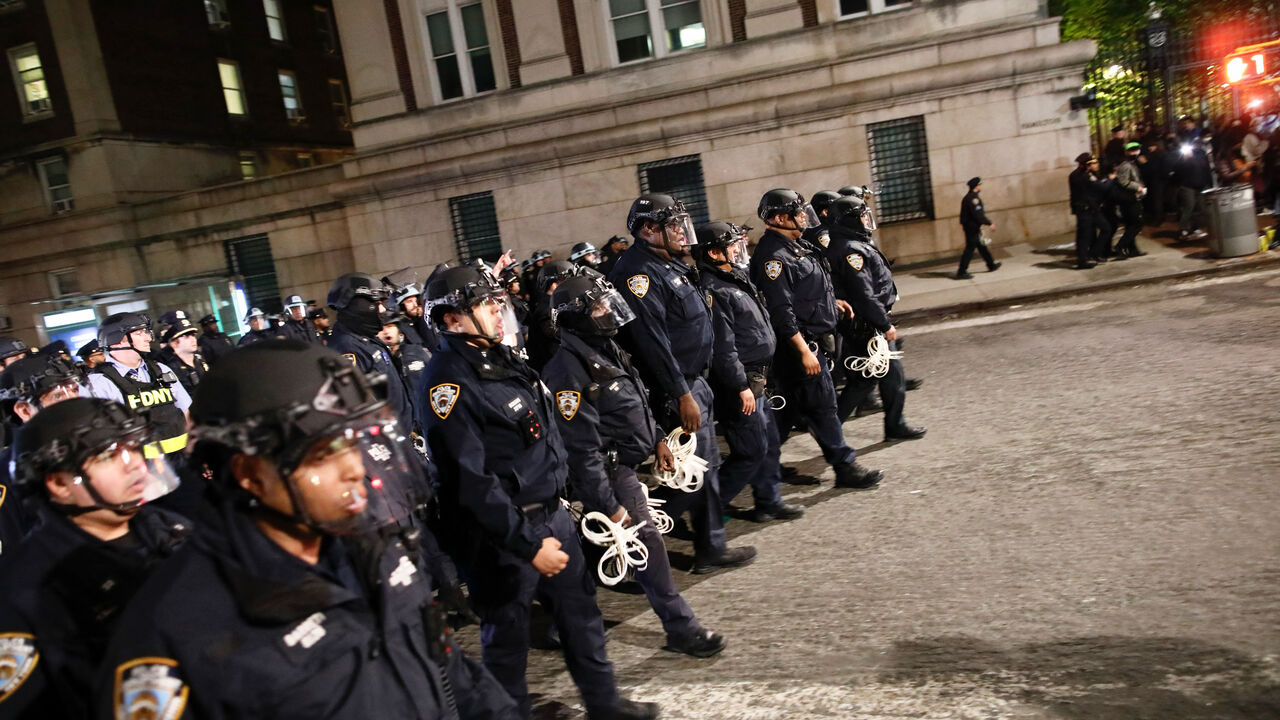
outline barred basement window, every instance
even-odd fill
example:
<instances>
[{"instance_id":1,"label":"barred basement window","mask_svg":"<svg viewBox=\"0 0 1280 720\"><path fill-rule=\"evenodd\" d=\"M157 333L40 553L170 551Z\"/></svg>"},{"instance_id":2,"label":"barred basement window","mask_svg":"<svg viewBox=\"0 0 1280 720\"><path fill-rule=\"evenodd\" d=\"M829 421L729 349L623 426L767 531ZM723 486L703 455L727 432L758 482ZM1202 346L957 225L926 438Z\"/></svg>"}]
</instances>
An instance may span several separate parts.
<instances>
[{"instance_id":1,"label":"barred basement window","mask_svg":"<svg viewBox=\"0 0 1280 720\"><path fill-rule=\"evenodd\" d=\"M260 234L253 236L224 241L228 269L230 273L241 277L248 307L258 307L268 312L280 312L282 307L273 255L267 234Z\"/></svg>"},{"instance_id":2,"label":"barred basement window","mask_svg":"<svg viewBox=\"0 0 1280 720\"><path fill-rule=\"evenodd\" d=\"M676 199L683 202L695 225L699 225L710 222L705 191L704 180L700 157L693 155L641 164L638 168L641 193L661 193L670 195Z\"/></svg>"},{"instance_id":3,"label":"barred basement window","mask_svg":"<svg viewBox=\"0 0 1280 720\"><path fill-rule=\"evenodd\" d=\"M876 203L877 220L881 224L933 218L934 214L925 125L923 115L867 125L867 132L873 181L877 190Z\"/></svg>"},{"instance_id":4,"label":"barred basement window","mask_svg":"<svg viewBox=\"0 0 1280 720\"><path fill-rule=\"evenodd\" d=\"M485 192L452 198L449 201L455 236L455 242L459 260L463 262L478 257L490 262L495 261L502 253L502 247L495 207L492 192Z\"/></svg>"}]
</instances>

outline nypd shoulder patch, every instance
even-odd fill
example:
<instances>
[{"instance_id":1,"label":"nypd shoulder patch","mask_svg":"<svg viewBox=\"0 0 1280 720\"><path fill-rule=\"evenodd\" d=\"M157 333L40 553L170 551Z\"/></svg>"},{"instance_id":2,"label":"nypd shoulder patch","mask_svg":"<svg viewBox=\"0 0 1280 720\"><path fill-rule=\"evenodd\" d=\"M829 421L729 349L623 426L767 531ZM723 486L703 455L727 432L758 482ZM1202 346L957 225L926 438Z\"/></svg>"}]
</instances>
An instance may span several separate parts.
<instances>
[{"instance_id":1,"label":"nypd shoulder patch","mask_svg":"<svg viewBox=\"0 0 1280 720\"><path fill-rule=\"evenodd\" d=\"M641 274L628 277L627 284L628 288L636 297L641 298L645 297L650 286L650 280L647 275Z\"/></svg>"},{"instance_id":2,"label":"nypd shoulder patch","mask_svg":"<svg viewBox=\"0 0 1280 720\"><path fill-rule=\"evenodd\" d=\"M444 383L431 388L429 395L432 410L442 420L447 418L455 404L460 391L459 385L451 383Z\"/></svg>"},{"instance_id":3,"label":"nypd shoulder patch","mask_svg":"<svg viewBox=\"0 0 1280 720\"><path fill-rule=\"evenodd\" d=\"M706 296L707 304L709 308L713 306L713 294L710 292L706 292Z\"/></svg>"},{"instance_id":4,"label":"nypd shoulder patch","mask_svg":"<svg viewBox=\"0 0 1280 720\"><path fill-rule=\"evenodd\" d=\"M770 280L775 280L780 276L782 269L782 263L778 260L769 260L764 264L765 274Z\"/></svg>"},{"instance_id":5,"label":"nypd shoulder patch","mask_svg":"<svg viewBox=\"0 0 1280 720\"><path fill-rule=\"evenodd\" d=\"M559 412L566 421L572 420L575 416L580 406L580 401L581 397L578 391L561 391L556 393L556 401Z\"/></svg>"},{"instance_id":6,"label":"nypd shoulder patch","mask_svg":"<svg viewBox=\"0 0 1280 720\"><path fill-rule=\"evenodd\" d=\"M358 367L357 359L355 354L351 353L344 353L343 357L350 361L352 365Z\"/></svg>"},{"instance_id":7,"label":"nypd shoulder patch","mask_svg":"<svg viewBox=\"0 0 1280 720\"><path fill-rule=\"evenodd\" d=\"M0 633L0 703L10 697L30 676L39 661L39 653L36 647L34 635L23 633Z\"/></svg>"},{"instance_id":8,"label":"nypd shoulder patch","mask_svg":"<svg viewBox=\"0 0 1280 720\"><path fill-rule=\"evenodd\" d=\"M859 271L863 268L865 260L863 256L856 253L850 253L846 258L847 262L855 271Z\"/></svg>"},{"instance_id":9,"label":"nypd shoulder patch","mask_svg":"<svg viewBox=\"0 0 1280 720\"><path fill-rule=\"evenodd\" d=\"M0 484L0 506L3 506L5 500L7 495L7 486Z\"/></svg>"},{"instance_id":10,"label":"nypd shoulder patch","mask_svg":"<svg viewBox=\"0 0 1280 720\"><path fill-rule=\"evenodd\" d=\"M115 708L115 717L129 719L153 718L157 720L175 720L183 714L190 690L177 673L178 663L173 659L157 657L143 657L126 662L116 668L113 700Z\"/></svg>"},{"instance_id":11,"label":"nypd shoulder patch","mask_svg":"<svg viewBox=\"0 0 1280 720\"><path fill-rule=\"evenodd\" d=\"M830 239L829 234L824 233L819 236L818 242L824 249L829 247Z\"/></svg>"}]
</instances>

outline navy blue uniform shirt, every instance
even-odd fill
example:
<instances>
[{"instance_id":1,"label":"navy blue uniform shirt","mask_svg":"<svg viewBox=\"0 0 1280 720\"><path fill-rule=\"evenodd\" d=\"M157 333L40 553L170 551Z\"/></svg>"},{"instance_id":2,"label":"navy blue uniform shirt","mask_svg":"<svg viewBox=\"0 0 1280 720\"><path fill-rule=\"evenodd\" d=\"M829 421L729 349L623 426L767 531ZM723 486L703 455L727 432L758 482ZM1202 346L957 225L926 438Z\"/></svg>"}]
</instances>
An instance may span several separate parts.
<instances>
[{"instance_id":1,"label":"navy blue uniform shirt","mask_svg":"<svg viewBox=\"0 0 1280 720\"><path fill-rule=\"evenodd\" d=\"M838 296L851 304L856 319L866 322L880 332L885 332L893 325L887 314L897 300L897 290L886 258L872 242L869 233L853 231L836 225L831 232L831 240L828 251Z\"/></svg>"},{"instance_id":2,"label":"navy blue uniform shirt","mask_svg":"<svg viewBox=\"0 0 1280 720\"><path fill-rule=\"evenodd\" d=\"M715 344L712 366L713 379L717 387L724 387L739 392L749 387L745 369L766 366L771 362L776 348L776 337L759 292L743 270L735 268L727 272L706 264L701 266L701 286L710 296L714 330Z\"/></svg>"},{"instance_id":3,"label":"navy blue uniform shirt","mask_svg":"<svg viewBox=\"0 0 1280 720\"><path fill-rule=\"evenodd\" d=\"M769 315L777 337L784 342L788 341L798 332L810 340L835 330L837 315L829 270L819 248L804 242L793 241L770 228L761 237L750 263L750 279L764 294Z\"/></svg>"},{"instance_id":4,"label":"navy blue uniform shirt","mask_svg":"<svg viewBox=\"0 0 1280 720\"><path fill-rule=\"evenodd\" d=\"M388 349L380 340L359 335L339 324L334 330L328 342L328 347L344 356L363 372L368 373L377 372L386 375L386 390L388 401L406 434L414 428L414 407L407 390L401 372Z\"/></svg>"}]
</instances>

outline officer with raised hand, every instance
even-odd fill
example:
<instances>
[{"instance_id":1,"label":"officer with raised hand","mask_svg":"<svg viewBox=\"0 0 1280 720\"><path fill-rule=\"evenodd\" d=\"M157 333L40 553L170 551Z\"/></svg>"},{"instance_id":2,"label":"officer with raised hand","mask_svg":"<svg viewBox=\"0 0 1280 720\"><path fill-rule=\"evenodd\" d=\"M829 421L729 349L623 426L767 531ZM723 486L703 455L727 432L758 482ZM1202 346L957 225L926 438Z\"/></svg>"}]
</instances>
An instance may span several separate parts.
<instances>
[{"instance_id":1,"label":"officer with raised hand","mask_svg":"<svg viewBox=\"0 0 1280 720\"><path fill-rule=\"evenodd\" d=\"M172 369L187 392L191 395L200 381L209 370L209 365L198 350L197 329L183 311L176 311L161 339L163 346L156 354L156 359L164 363Z\"/></svg>"},{"instance_id":2,"label":"officer with raised hand","mask_svg":"<svg viewBox=\"0 0 1280 720\"><path fill-rule=\"evenodd\" d=\"M370 275L363 273L348 273L337 278L329 290L326 304L338 312L336 326L327 346L340 354L364 373L378 373L384 376L386 393L391 409L407 431L415 427L414 405L403 380L403 373L386 344L377 337L388 318L384 302L387 296L384 286Z\"/></svg>"},{"instance_id":3,"label":"officer with raised hand","mask_svg":"<svg viewBox=\"0 0 1280 720\"><path fill-rule=\"evenodd\" d=\"M201 353L207 362L212 366L221 358L229 354L235 347L231 342L228 336L220 331L217 320L213 314L209 314L200 319L199 323L201 334L198 340L198 345Z\"/></svg>"},{"instance_id":4,"label":"officer with raised hand","mask_svg":"<svg viewBox=\"0 0 1280 720\"><path fill-rule=\"evenodd\" d=\"M785 503L780 496L780 441L764 386L776 349L776 338L758 289L748 278L747 228L724 222L713 222L699 228L694 252L699 264L701 288L708 294L712 313L714 337L711 382L716 398L716 414L730 452L720 470L721 500L726 507L747 484L751 486L755 506L749 517L756 522L800 517L804 508Z\"/></svg>"},{"instance_id":5,"label":"officer with raised hand","mask_svg":"<svg viewBox=\"0 0 1280 720\"><path fill-rule=\"evenodd\" d=\"M890 352L896 350L898 335L889 314L897 298L897 292L887 260L871 240L868 209L865 202L855 197L843 197L832 205L831 243L828 249L837 295L852 305L854 312L850 335L846 339L847 353L866 357L868 341L877 333L883 334ZM905 374L900 360L892 359L886 375L880 378L868 377L859 372L848 372L846 387L838 402L844 417L878 385L884 407L885 442L918 439L925 435L926 429L908 426L902 416L905 400Z\"/></svg>"},{"instance_id":6,"label":"officer with raised hand","mask_svg":"<svg viewBox=\"0 0 1280 720\"><path fill-rule=\"evenodd\" d=\"M23 495L40 515L40 525L15 548L6 548L0 570L0 639L6 672L0 678L0 717L81 718L90 716L92 689L112 631L135 593L189 532L188 520L150 504L177 486L177 476L163 458L144 459L143 446L156 439L145 419L117 403L100 399L73 397L42 409L24 425L14 448L15 479Z\"/></svg>"},{"instance_id":7,"label":"officer with raised hand","mask_svg":"<svg viewBox=\"0 0 1280 720\"><path fill-rule=\"evenodd\" d=\"M682 203L667 194L643 194L632 203L626 224L636 241L619 259L609 280L620 289L638 319L626 326L620 337L624 347L630 351L655 398L653 405L661 422L671 425L678 422L685 433L696 436L697 455L708 463L701 488L691 494L663 486L655 492L673 518L688 510L692 519L695 555L693 573L708 573L722 567L737 567L754 561L755 547L727 548L717 474L721 458L716 440L712 389L706 379L710 367L714 340L707 297L698 287L696 270L685 264L691 246L697 242L690 217Z\"/></svg>"},{"instance_id":8,"label":"officer with raised hand","mask_svg":"<svg viewBox=\"0 0 1280 720\"><path fill-rule=\"evenodd\" d=\"M94 700L99 718L387 718L508 720L517 717L514 704L481 666L469 660L454 643L431 599L435 578L423 563L418 546L402 530L407 519L390 496L413 481L402 430L362 373L329 349L292 340L264 342L231 355L204 379L193 407L193 462L207 468L216 510L179 554L136 597L116 628Z\"/></svg>"},{"instance_id":9,"label":"officer with raised hand","mask_svg":"<svg viewBox=\"0 0 1280 720\"><path fill-rule=\"evenodd\" d=\"M569 479L586 512L598 512L627 527L639 525L635 532L649 553L646 567L634 574L667 634L667 649L703 658L717 654L726 646L723 637L702 627L675 585L663 540L651 517L646 494L634 469L654 454L657 470L674 470L673 457L649 407L646 390L628 355L612 339L635 316L611 284L601 277L578 276L562 282L551 298L561 342L559 349L546 367L542 377L555 395L558 424L569 456Z\"/></svg>"},{"instance_id":10,"label":"officer with raised hand","mask_svg":"<svg viewBox=\"0 0 1280 720\"><path fill-rule=\"evenodd\" d=\"M567 476L567 454L553 416L556 405L538 376L503 340L515 329L502 288L487 272L471 266L437 271L426 285L428 312L441 331L442 345L428 364L419 413L431 455L440 470L442 540L468 579L471 597L481 621L484 663L529 718L531 706L526 679L531 604L535 595L546 600L558 630L568 668L592 720L657 717L657 705L627 701L618 695L612 664L606 658L603 622L572 518L560 502Z\"/></svg>"},{"instance_id":11,"label":"officer with raised hand","mask_svg":"<svg viewBox=\"0 0 1280 720\"><path fill-rule=\"evenodd\" d=\"M285 338L310 343L318 343L319 341L308 318L308 304L297 294L286 297L283 304L285 316L283 324L279 328L279 334Z\"/></svg>"},{"instance_id":12,"label":"officer with raised hand","mask_svg":"<svg viewBox=\"0 0 1280 720\"><path fill-rule=\"evenodd\" d=\"M789 189L772 189L762 196L757 212L768 228L759 241L750 263L750 278L762 290L779 345L775 358L775 375L787 399L787 413L780 421L780 437L786 438L797 416L802 417L826 459L835 469L837 487L867 488L876 485L882 477L881 471L864 468L856 463L856 452L845 441L837 413L835 393L827 353L833 351L838 313L850 314L849 304L834 297L828 264L819 249L799 241L805 229L819 224L814 210L799 193Z\"/></svg>"},{"instance_id":13,"label":"officer with raised hand","mask_svg":"<svg viewBox=\"0 0 1280 720\"><path fill-rule=\"evenodd\" d=\"M284 334L260 308L252 307L246 314L244 320L249 326L250 330L243 334L237 343L237 347L243 347L267 340L284 338Z\"/></svg>"}]
</instances>

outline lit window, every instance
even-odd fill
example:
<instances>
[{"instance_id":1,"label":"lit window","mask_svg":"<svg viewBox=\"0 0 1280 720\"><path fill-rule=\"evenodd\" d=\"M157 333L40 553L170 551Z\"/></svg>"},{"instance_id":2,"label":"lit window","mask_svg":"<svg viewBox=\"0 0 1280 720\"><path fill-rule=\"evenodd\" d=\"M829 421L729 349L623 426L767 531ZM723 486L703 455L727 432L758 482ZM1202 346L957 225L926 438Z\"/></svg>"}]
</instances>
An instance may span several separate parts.
<instances>
[{"instance_id":1,"label":"lit window","mask_svg":"<svg viewBox=\"0 0 1280 720\"><path fill-rule=\"evenodd\" d=\"M264 13L265 13L269 37L274 41L286 42L287 38L284 19L279 0L263 0Z\"/></svg>"},{"instance_id":2,"label":"lit window","mask_svg":"<svg viewBox=\"0 0 1280 720\"><path fill-rule=\"evenodd\" d=\"M224 100L228 114L234 116L246 116L246 105L238 65L234 60L218 59L218 67Z\"/></svg>"},{"instance_id":3,"label":"lit window","mask_svg":"<svg viewBox=\"0 0 1280 720\"><path fill-rule=\"evenodd\" d=\"M11 69L22 106L24 118L37 118L52 114L52 107L41 59L34 43L8 50Z\"/></svg>"},{"instance_id":4,"label":"lit window","mask_svg":"<svg viewBox=\"0 0 1280 720\"><path fill-rule=\"evenodd\" d=\"M38 169L41 181L44 187L47 201L54 214L68 212L74 209L74 202L70 185L66 160L60 158L56 158L38 162Z\"/></svg>"},{"instance_id":5,"label":"lit window","mask_svg":"<svg viewBox=\"0 0 1280 720\"><path fill-rule=\"evenodd\" d=\"M230 22L229 14L226 5L226 0L204 0L204 5L207 22L211 26L219 28L229 26Z\"/></svg>"},{"instance_id":6,"label":"lit window","mask_svg":"<svg viewBox=\"0 0 1280 720\"><path fill-rule=\"evenodd\" d=\"M332 21L332 17L328 8L320 6L313 6L315 17L317 33L322 48L329 53L337 52L336 35Z\"/></svg>"},{"instance_id":7,"label":"lit window","mask_svg":"<svg viewBox=\"0 0 1280 720\"><path fill-rule=\"evenodd\" d=\"M912 5L912 0L835 0L838 16L842 19L863 16L906 7Z\"/></svg>"},{"instance_id":8,"label":"lit window","mask_svg":"<svg viewBox=\"0 0 1280 720\"><path fill-rule=\"evenodd\" d=\"M349 106L344 85L342 81L338 79L329 79L330 98L333 114L337 122L339 127L345 129L350 127Z\"/></svg>"},{"instance_id":9,"label":"lit window","mask_svg":"<svg viewBox=\"0 0 1280 720\"><path fill-rule=\"evenodd\" d=\"M448 0L448 8L444 11L433 13L426 16L429 42L441 101L495 90L497 86L482 4L478 3L459 6L455 0Z\"/></svg>"},{"instance_id":10,"label":"lit window","mask_svg":"<svg viewBox=\"0 0 1280 720\"><path fill-rule=\"evenodd\" d=\"M296 75L292 72L282 70L278 72L278 76L286 117L292 121L299 121L305 118L297 86Z\"/></svg>"},{"instance_id":11,"label":"lit window","mask_svg":"<svg viewBox=\"0 0 1280 720\"><path fill-rule=\"evenodd\" d=\"M251 180L257 178L257 165L255 153L250 152L241 152L239 158L239 163L241 174L243 180Z\"/></svg>"},{"instance_id":12,"label":"lit window","mask_svg":"<svg viewBox=\"0 0 1280 720\"><path fill-rule=\"evenodd\" d=\"M619 64L655 57L663 57L667 54L706 46L706 32L702 20L700 0L606 0L616 59Z\"/></svg>"}]
</instances>

